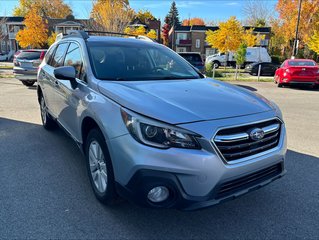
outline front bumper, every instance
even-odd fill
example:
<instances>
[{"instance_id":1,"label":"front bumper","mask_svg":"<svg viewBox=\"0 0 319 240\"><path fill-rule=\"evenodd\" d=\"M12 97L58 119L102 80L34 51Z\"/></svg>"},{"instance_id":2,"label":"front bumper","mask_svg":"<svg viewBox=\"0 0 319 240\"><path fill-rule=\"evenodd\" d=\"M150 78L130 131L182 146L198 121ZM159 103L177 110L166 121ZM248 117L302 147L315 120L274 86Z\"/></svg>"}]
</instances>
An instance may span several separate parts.
<instances>
[{"instance_id":1,"label":"front bumper","mask_svg":"<svg viewBox=\"0 0 319 240\"><path fill-rule=\"evenodd\" d=\"M130 181L125 187L117 183L116 188L119 195L137 204L145 207L164 208L174 208L182 210L194 210L208 207L234 199L249 192L256 190L282 177L287 172L284 168L284 161L259 171L219 184L214 187L211 192L205 196L191 196L185 192L177 176L172 173L149 170L140 170L136 172ZM160 203L153 203L147 199L147 195L150 189L157 186L166 186L169 190L170 194L168 199ZM228 193L223 192L225 186L233 183L239 186ZM277 169L272 171L268 169ZM266 172L270 174L265 174ZM254 178L254 176L259 176Z\"/></svg>"},{"instance_id":2,"label":"front bumper","mask_svg":"<svg viewBox=\"0 0 319 240\"><path fill-rule=\"evenodd\" d=\"M146 146L137 142L128 134L120 136L109 141L108 144L112 160L118 193L125 198L143 206L173 208L189 210L207 207L228 200L235 198L248 192L259 188L281 177L285 174L285 169L284 162L286 151L286 132L284 124L282 126L279 144L273 150L266 153L253 156L242 162L231 164L224 162L218 154L210 141L212 135L205 136L201 133L207 132L207 129L212 129L211 134L214 134L220 126L232 125L266 119L270 113L251 115L244 117L220 120L209 121L189 124L186 128L198 133L205 137L200 142L203 148L200 150L196 150L172 148L164 150ZM240 188L233 189L222 196L219 191L222 186L244 179L243 181L251 175L258 175L260 171L280 165L280 170L275 171L263 178L256 179L248 184L241 185ZM152 187L165 185L171 192L172 198L159 204L154 204L147 200L147 193Z\"/></svg>"}]
</instances>

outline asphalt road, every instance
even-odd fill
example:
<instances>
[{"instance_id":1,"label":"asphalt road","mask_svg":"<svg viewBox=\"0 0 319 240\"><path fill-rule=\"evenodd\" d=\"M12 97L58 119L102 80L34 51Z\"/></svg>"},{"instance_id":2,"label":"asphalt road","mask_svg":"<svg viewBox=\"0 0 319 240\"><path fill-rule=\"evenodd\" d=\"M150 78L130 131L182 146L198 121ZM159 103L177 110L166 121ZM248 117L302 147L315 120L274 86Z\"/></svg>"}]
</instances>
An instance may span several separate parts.
<instances>
[{"instance_id":1,"label":"asphalt road","mask_svg":"<svg viewBox=\"0 0 319 240\"><path fill-rule=\"evenodd\" d=\"M247 83L241 84L275 101L283 110L288 131L287 176L259 190L232 201L206 209L193 212L183 212L175 210L166 210L144 209L127 202L122 202L112 208L105 207L96 200L90 188L83 157L73 141L60 130L53 132L45 131L40 123L40 115L36 98L36 87L27 88L14 79L0 79L0 238L28 238L95 239L99 238L112 239L281 239L303 238L308 239L318 239L319 233L319 111L319 91L286 88L278 89L271 83Z\"/></svg>"}]
</instances>

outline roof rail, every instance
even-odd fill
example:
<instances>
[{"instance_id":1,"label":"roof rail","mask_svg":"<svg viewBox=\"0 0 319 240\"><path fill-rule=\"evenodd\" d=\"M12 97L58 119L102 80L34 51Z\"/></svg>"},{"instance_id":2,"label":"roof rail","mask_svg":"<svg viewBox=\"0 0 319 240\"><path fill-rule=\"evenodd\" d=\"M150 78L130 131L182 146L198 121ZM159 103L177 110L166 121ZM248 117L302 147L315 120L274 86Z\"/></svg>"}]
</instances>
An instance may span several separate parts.
<instances>
[{"instance_id":1,"label":"roof rail","mask_svg":"<svg viewBox=\"0 0 319 240\"><path fill-rule=\"evenodd\" d=\"M77 30L73 30L75 31L70 31L68 35L63 35L63 38L78 37L83 39L86 40L90 37L90 35L104 36L108 35L112 36L116 35L121 36L127 36L131 38L134 38L150 42L156 42L156 41L152 39L145 36L129 34L115 32L103 31L95 31L87 30L89 31ZM59 40L61 39L61 35L59 33Z\"/></svg>"}]
</instances>

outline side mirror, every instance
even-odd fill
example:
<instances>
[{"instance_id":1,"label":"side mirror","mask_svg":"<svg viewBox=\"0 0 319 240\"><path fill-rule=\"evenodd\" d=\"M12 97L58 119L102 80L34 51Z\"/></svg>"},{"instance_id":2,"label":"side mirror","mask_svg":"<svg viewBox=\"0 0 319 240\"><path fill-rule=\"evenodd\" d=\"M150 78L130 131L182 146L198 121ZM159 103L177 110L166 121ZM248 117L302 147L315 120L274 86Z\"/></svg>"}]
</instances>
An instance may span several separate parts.
<instances>
[{"instance_id":1,"label":"side mirror","mask_svg":"<svg viewBox=\"0 0 319 240\"><path fill-rule=\"evenodd\" d=\"M55 78L62 80L69 80L74 83L76 76L75 68L71 66L61 66L63 67L59 67L55 69L54 70L54 74Z\"/></svg>"}]
</instances>

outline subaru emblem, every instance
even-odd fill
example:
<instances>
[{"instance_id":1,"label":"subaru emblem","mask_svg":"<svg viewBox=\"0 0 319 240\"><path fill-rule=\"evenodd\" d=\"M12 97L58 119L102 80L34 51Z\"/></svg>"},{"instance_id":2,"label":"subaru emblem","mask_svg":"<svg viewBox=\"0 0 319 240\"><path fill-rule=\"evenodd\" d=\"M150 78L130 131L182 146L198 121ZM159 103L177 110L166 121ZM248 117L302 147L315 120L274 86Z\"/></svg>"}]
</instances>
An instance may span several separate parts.
<instances>
[{"instance_id":1,"label":"subaru emblem","mask_svg":"<svg viewBox=\"0 0 319 240\"><path fill-rule=\"evenodd\" d=\"M250 138L255 141L257 141L263 138L265 134L263 130L259 128L254 128L256 129L252 129L249 134Z\"/></svg>"}]
</instances>

